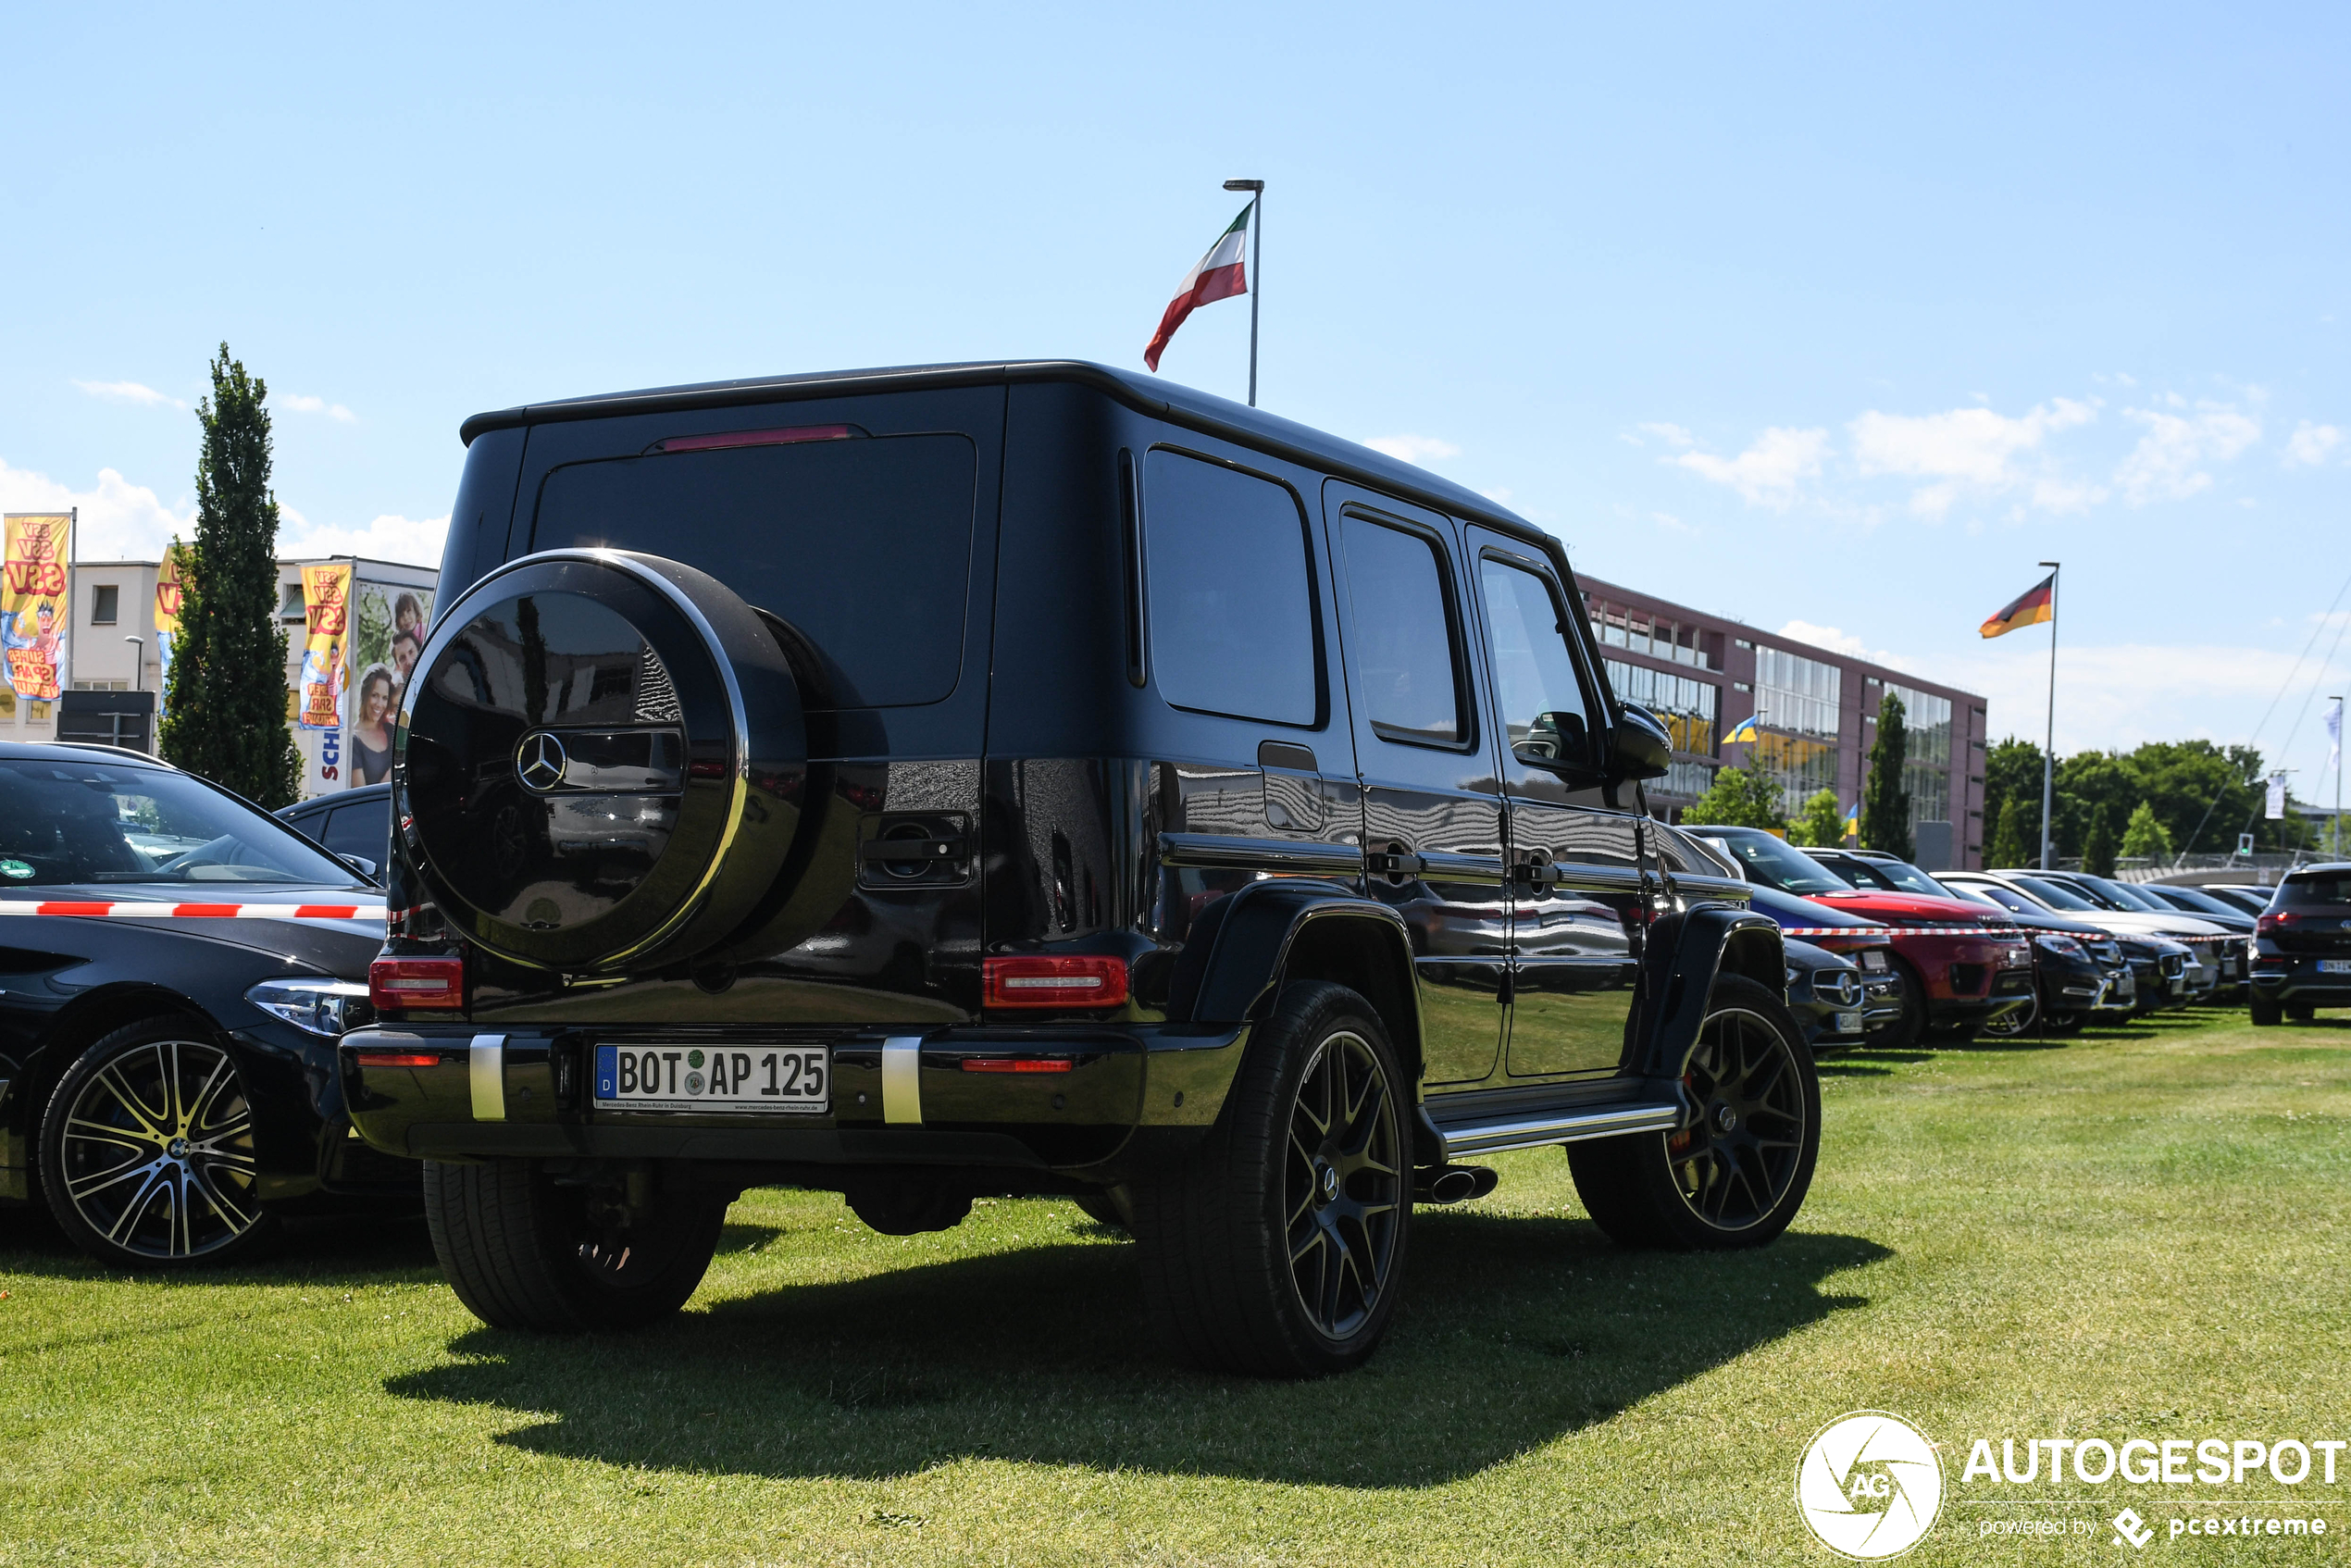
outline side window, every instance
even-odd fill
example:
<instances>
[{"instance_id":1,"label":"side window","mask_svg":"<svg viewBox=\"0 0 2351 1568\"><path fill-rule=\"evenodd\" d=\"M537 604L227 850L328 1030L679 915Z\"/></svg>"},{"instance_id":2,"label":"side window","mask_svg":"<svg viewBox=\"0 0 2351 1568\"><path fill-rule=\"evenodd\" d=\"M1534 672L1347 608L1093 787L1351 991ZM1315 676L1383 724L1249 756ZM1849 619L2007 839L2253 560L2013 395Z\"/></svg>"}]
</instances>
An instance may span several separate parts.
<instances>
[{"instance_id":1,"label":"side window","mask_svg":"<svg viewBox=\"0 0 2351 1568\"><path fill-rule=\"evenodd\" d=\"M377 863L380 868L386 860L390 840L389 798L382 802L363 802L339 806L327 815L322 829L316 818L304 826L318 830L319 840L336 854L356 855Z\"/></svg>"},{"instance_id":2,"label":"side window","mask_svg":"<svg viewBox=\"0 0 2351 1568\"><path fill-rule=\"evenodd\" d=\"M1321 721L1321 685L1306 520L1292 492L1277 483L1175 453L1152 450L1145 463L1144 523L1151 661L1162 695L1175 706L1248 719L1312 728Z\"/></svg>"},{"instance_id":3,"label":"side window","mask_svg":"<svg viewBox=\"0 0 2351 1568\"><path fill-rule=\"evenodd\" d=\"M1341 519L1350 616L1349 653L1373 730L1385 740L1455 747L1471 739L1463 716L1465 682L1451 595L1437 541L1418 533L1350 513Z\"/></svg>"},{"instance_id":4,"label":"side window","mask_svg":"<svg viewBox=\"0 0 2351 1568\"><path fill-rule=\"evenodd\" d=\"M1564 613L1549 579L1507 561L1489 556L1480 562L1481 589L1491 639L1498 696L1510 745L1521 761L1550 765L1586 765L1591 758L1590 720L1566 639Z\"/></svg>"}]
</instances>

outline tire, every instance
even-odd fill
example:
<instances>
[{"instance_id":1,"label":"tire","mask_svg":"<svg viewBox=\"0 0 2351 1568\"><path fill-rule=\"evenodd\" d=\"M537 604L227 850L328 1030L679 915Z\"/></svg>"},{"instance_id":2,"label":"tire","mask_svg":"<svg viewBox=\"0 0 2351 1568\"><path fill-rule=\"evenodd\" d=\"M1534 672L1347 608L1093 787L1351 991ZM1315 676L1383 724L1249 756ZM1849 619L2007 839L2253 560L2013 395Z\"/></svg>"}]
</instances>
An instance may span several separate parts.
<instances>
[{"instance_id":1,"label":"tire","mask_svg":"<svg viewBox=\"0 0 2351 1568\"><path fill-rule=\"evenodd\" d=\"M2313 1022L2316 1014L2315 1003L2284 1003L2283 1010L2285 1017L2297 1024Z\"/></svg>"},{"instance_id":2,"label":"tire","mask_svg":"<svg viewBox=\"0 0 2351 1568\"><path fill-rule=\"evenodd\" d=\"M2249 1021L2253 1027L2275 1027L2283 1021L2283 1010L2277 1002L2265 1001L2257 996L2250 1000L2248 1004Z\"/></svg>"},{"instance_id":3,"label":"tire","mask_svg":"<svg viewBox=\"0 0 2351 1568\"><path fill-rule=\"evenodd\" d=\"M504 1159L474 1165L425 1161L423 1183L429 1227L435 1252L460 1301L491 1327L558 1332L639 1329L677 1313L698 1286L715 1253L728 1203L713 1194L665 1192L624 1208L617 1193L558 1183L531 1160Z\"/></svg>"},{"instance_id":4,"label":"tire","mask_svg":"<svg viewBox=\"0 0 2351 1568\"><path fill-rule=\"evenodd\" d=\"M1131 1234L1134 1227L1131 1201L1125 1188L1113 1187L1078 1194L1073 1200L1079 1210L1099 1224Z\"/></svg>"},{"instance_id":5,"label":"tire","mask_svg":"<svg viewBox=\"0 0 2351 1568\"><path fill-rule=\"evenodd\" d=\"M2087 1013L2046 1013L2042 1015L2041 1026L2045 1034L2051 1036L2073 1036L2081 1034L2090 1018Z\"/></svg>"},{"instance_id":6,"label":"tire","mask_svg":"<svg viewBox=\"0 0 2351 1568\"><path fill-rule=\"evenodd\" d=\"M1175 1171L1131 1189L1147 1304L1159 1335L1181 1359L1206 1369L1277 1377L1313 1376L1352 1369L1372 1355L1394 1315L1410 1229L1412 1117L1409 1087L1375 1011L1354 990L1318 981L1285 987L1271 1019L1256 1030L1219 1121L1202 1145Z\"/></svg>"},{"instance_id":7,"label":"tire","mask_svg":"<svg viewBox=\"0 0 2351 1568\"><path fill-rule=\"evenodd\" d=\"M1684 1093L1695 1118L1682 1129L1573 1143L1566 1150L1576 1188L1593 1219L1620 1245L1637 1248L1725 1250L1763 1245L1786 1229L1809 1192L1820 1146L1821 1103L1817 1075L1792 1018L1772 992L1750 979L1728 975L1717 979L1698 1040L1683 1076Z\"/></svg>"},{"instance_id":8,"label":"tire","mask_svg":"<svg viewBox=\"0 0 2351 1568\"><path fill-rule=\"evenodd\" d=\"M249 1258L273 1241L280 1224L259 1205L253 1110L243 1075L229 1052L201 1025L184 1016L158 1016L119 1027L89 1047L63 1076L50 1098L38 1132L42 1184L48 1205L70 1240L95 1259L114 1266L147 1269L221 1264Z\"/></svg>"},{"instance_id":9,"label":"tire","mask_svg":"<svg viewBox=\"0 0 2351 1568\"><path fill-rule=\"evenodd\" d=\"M1872 1049L1905 1050L1918 1043L1926 1029L1926 1000L1923 983L1914 967L1897 955L1891 962L1902 979L1902 1013L1897 1020L1865 1037L1864 1044Z\"/></svg>"}]
</instances>

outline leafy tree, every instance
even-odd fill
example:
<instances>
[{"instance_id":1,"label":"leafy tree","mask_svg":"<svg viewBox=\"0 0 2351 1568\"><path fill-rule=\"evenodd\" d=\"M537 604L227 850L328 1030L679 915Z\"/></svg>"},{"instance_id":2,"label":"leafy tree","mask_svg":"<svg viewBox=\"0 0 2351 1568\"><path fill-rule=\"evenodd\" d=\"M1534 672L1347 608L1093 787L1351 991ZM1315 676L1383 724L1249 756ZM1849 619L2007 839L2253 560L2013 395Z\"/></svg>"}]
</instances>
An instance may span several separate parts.
<instances>
[{"instance_id":1,"label":"leafy tree","mask_svg":"<svg viewBox=\"0 0 2351 1568\"><path fill-rule=\"evenodd\" d=\"M1869 771L1863 797L1860 836L1863 846L1893 854L1906 862L1914 856L1910 828L1910 797L1902 787L1907 750L1906 710L1899 698L1889 691L1884 696L1878 718L1877 737L1869 753Z\"/></svg>"},{"instance_id":2,"label":"leafy tree","mask_svg":"<svg viewBox=\"0 0 2351 1568\"><path fill-rule=\"evenodd\" d=\"M2003 865L2030 865L2038 864L2044 767L2042 748L2031 742L2011 737L1989 747L1985 760L1984 820L1995 828L1995 843L2012 805L2021 813L2017 826L2018 859L1993 859L1992 864Z\"/></svg>"},{"instance_id":3,"label":"leafy tree","mask_svg":"<svg viewBox=\"0 0 2351 1568\"><path fill-rule=\"evenodd\" d=\"M2168 829L2158 819L2151 803L2143 800L2130 816L2124 832L2121 852L2123 857L2151 860L2169 860L2173 852Z\"/></svg>"},{"instance_id":4,"label":"leafy tree","mask_svg":"<svg viewBox=\"0 0 2351 1568\"><path fill-rule=\"evenodd\" d=\"M2025 803L2021 798L2010 796L1997 816L1994 837L1986 859L1987 865L1994 869L2035 866L2038 863L2037 840L2028 843L2026 833L2027 820ZM2032 815L2037 818L2038 813L2036 808Z\"/></svg>"},{"instance_id":5,"label":"leafy tree","mask_svg":"<svg viewBox=\"0 0 2351 1568\"><path fill-rule=\"evenodd\" d=\"M2092 806L2083 841L2082 866L2084 871L2096 876L2111 877L2115 872L2116 849L2107 810L2102 803Z\"/></svg>"},{"instance_id":6,"label":"leafy tree","mask_svg":"<svg viewBox=\"0 0 2351 1568\"><path fill-rule=\"evenodd\" d=\"M1781 814L1781 788L1773 778L1755 769L1728 766L1718 769L1708 790L1682 814L1685 823L1748 827L1783 832L1787 825Z\"/></svg>"},{"instance_id":7,"label":"leafy tree","mask_svg":"<svg viewBox=\"0 0 2351 1568\"><path fill-rule=\"evenodd\" d=\"M271 439L266 383L230 357L225 342L210 367L213 395L197 405L203 438L198 465L196 537L185 566L180 631L175 644L159 747L163 757L271 809L292 803L297 794L301 763L287 726L286 638L275 617L279 581L276 559L278 507L270 489Z\"/></svg>"},{"instance_id":8,"label":"leafy tree","mask_svg":"<svg viewBox=\"0 0 2351 1568\"><path fill-rule=\"evenodd\" d=\"M1834 790L1822 789L1805 801L1800 816L1789 824L1790 840L1797 844L1816 847L1833 847L1841 843L1845 834L1843 816Z\"/></svg>"}]
</instances>

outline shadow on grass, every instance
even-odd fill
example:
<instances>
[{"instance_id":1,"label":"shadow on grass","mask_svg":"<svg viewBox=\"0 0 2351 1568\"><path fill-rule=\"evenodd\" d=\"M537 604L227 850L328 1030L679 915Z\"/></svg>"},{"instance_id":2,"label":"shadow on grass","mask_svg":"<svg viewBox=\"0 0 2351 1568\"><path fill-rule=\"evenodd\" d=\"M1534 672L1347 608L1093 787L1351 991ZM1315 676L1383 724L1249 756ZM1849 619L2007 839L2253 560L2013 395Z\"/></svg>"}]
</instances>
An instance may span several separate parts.
<instances>
[{"instance_id":1,"label":"shadow on grass","mask_svg":"<svg viewBox=\"0 0 2351 1568\"><path fill-rule=\"evenodd\" d=\"M1731 1254L1641 1254L1615 1249L1587 1222L1454 1213L1424 1215L1416 1225L1403 1309L1385 1347L1362 1372L1310 1383L1279 1383L1201 1375L1169 1366L1144 1326L1132 1248L1063 1242L721 1301L638 1336L562 1339L481 1329L451 1343L460 1362L387 1380L395 1396L508 1409L526 1421L499 1440L551 1455L694 1473L882 1478L969 1458L1362 1487L1429 1486L1474 1473L1677 1385L1865 1300L1822 1293L1828 1276L1891 1255L1871 1240L1838 1235L1787 1235L1767 1249Z\"/></svg>"}]
</instances>

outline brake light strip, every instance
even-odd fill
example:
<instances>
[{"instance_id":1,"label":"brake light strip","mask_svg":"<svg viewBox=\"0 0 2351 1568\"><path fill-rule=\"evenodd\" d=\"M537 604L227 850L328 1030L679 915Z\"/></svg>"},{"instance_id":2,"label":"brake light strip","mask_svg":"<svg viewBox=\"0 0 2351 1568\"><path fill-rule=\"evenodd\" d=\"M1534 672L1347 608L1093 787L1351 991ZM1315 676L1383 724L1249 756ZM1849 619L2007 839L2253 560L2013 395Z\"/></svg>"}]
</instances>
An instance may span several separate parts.
<instances>
[{"instance_id":1,"label":"brake light strip","mask_svg":"<svg viewBox=\"0 0 2351 1568\"><path fill-rule=\"evenodd\" d=\"M376 919L386 919L388 910L381 904L239 903L132 902L44 902L0 900L0 916L19 915L144 919L177 918Z\"/></svg>"}]
</instances>

